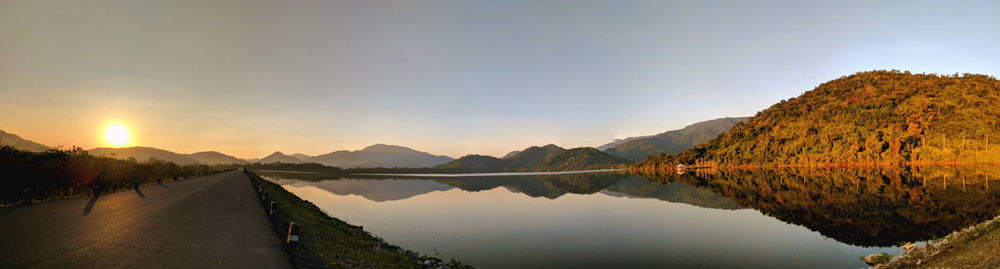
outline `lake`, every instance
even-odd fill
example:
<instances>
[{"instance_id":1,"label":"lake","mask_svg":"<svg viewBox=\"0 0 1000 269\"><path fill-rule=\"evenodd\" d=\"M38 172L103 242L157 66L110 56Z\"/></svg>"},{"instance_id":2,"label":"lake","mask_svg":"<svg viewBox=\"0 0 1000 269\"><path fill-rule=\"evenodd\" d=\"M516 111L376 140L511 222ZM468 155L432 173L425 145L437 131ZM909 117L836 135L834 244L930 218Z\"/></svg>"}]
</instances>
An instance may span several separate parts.
<instances>
[{"instance_id":1,"label":"lake","mask_svg":"<svg viewBox=\"0 0 1000 269\"><path fill-rule=\"evenodd\" d=\"M363 227L392 244L444 259L452 257L481 268L548 268L555 267L594 268L622 267L637 268L687 267L848 268L865 267L858 257L877 252L900 254L899 245L928 240L995 216L1000 208L1000 185L992 176L995 168L964 168L944 167L891 170L841 169L831 170L757 170L635 176L616 172L428 178L361 178L322 180L296 178L294 173L260 173L293 193L316 204L332 216Z\"/></svg>"}]
</instances>

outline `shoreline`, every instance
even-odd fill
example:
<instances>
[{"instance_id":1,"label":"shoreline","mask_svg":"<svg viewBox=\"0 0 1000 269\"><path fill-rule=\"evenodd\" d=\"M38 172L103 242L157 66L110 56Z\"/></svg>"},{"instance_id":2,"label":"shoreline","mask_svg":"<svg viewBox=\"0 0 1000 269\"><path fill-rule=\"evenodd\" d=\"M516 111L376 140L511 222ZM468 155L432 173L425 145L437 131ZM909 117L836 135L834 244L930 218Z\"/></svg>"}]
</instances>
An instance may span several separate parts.
<instances>
[{"instance_id":1,"label":"shoreline","mask_svg":"<svg viewBox=\"0 0 1000 269\"><path fill-rule=\"evenodd\" d=\"M893 258L887 263L874 265L873 268L991 268L1000 267L1000 243L1000 214L991 219L953 232L943 237L935 239L929 244L925 246L918 246L910 250L904 250L904 254Z\"/></svg>"},{"instance_id":2,"label":"shoreline","mask_svg":"<svg viewBox=\"0 0 1000 269\"><path fill-rule=\"evenodd\" d=\"M473 268L456 260L445 261L396 246L364 230L362 226L354 225L328 215L314 204L289 192L279 185L261 177L252 171L246 172L251 181L262 190L267 200L275 202L274 211L269 217L279 238L286 238L290 222L295 222L300 228L299 243L284 246L297 268L436 268L440 267L455 268ZM265 203L265 210L269 209Z\"/></svg>"}]
</instances>

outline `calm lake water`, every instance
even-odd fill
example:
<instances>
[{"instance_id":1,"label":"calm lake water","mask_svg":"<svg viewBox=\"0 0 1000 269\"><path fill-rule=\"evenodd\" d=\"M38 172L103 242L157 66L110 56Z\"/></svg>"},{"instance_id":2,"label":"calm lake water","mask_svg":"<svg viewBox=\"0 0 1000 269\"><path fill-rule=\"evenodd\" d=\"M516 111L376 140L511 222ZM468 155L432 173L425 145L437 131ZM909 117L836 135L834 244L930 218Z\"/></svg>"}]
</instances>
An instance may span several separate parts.
<instances>
[{"instance_id":1,"label":"calm lake water","mask_svg":"<svg viewBox=\"0 0 1000 269\"><path fill-rule=\"evenodd\" d=\"M325 210L330 215L360 226L396 245L446 259L452 257L481 268L605 268L614 267L647 268L677 267L728 268L856 268L865 266L857 257L880 252L899 254L899 245L927 240L992 217L1000 211L1000 185L996 178L990 183L989 172L942 168L893 171L841 170L831 171L804 171L774 170L650 176L643 177L610 172L578 174L389 179L298 179L291 173L261 173L266 177Z\"/></svg>"}]
</instances>

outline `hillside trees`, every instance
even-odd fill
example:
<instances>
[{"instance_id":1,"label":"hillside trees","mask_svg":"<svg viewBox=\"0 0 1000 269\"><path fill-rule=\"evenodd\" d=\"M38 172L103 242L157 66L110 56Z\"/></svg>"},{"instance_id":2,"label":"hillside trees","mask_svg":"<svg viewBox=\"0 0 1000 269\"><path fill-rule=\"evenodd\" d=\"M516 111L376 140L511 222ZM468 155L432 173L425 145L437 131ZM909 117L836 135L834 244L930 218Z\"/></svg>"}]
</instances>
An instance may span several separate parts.
<instances>
[{"instance_id":1,"label":"hillside trees","mask_svg":"<svg viewBox=\"0 0 1000 269\"><path fill-rule=\"evenodd\" d=\"M693 163L697 161L713 162L722 165L818 165L841 164L880 164L938 162L1000 162L1000 146L995 134L1000 130L1000 81L990 76L970 74L956 75L917 74L895 71L871 71L844 77L822 84L798 97L782 101L760 112L709 142L675 155L659 155L639 164L648 166L660 163Z\"/></svg>"}]
</instances>

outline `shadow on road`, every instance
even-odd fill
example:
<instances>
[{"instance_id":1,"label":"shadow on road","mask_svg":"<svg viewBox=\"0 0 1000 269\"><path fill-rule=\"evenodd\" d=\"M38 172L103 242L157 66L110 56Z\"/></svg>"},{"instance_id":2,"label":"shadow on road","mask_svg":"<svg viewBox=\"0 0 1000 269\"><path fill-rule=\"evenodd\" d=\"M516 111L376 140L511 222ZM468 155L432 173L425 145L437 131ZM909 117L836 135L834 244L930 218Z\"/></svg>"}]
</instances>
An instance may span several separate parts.
<instances>
[{"instance_id":1,"label":"shadow on road","mask_svg":"<svg viewBox=\"0 0 1000 269\"><path fill-rule=\"evenodd\" d=\"M168 190L170 190L170 188L166 185L162 183L158 183L158 185Z\"/></svg>"},{"instance_id":2,"label":"shadow on road","mask_svg":"<svg viewBox=\"0 0 1000 269\"><path fill-rule=\"evenodd\" d=\"M99 197L100 196L94 196L89 200L87 204L84 208L83 211L83 215L85 216L89 214L92 210L95 204Z\"/></svg>"},{"instance_id":3,"label":"shadow on road","mask_svg":"<svg viewBox=\"0 0 1000 269\"><path fill-rule=\"evenodd\" d=\"M7 206L9 207L0 208L0 216L2 216L9 212L16 207L14 206Z\"/></svg>"},{"instance_id":4,"label":"shadow on road","mask_svg":"<svg viewBox=\"0 0 1000 269\"><path fill-rule=\"evenodd\" d=\"M145 197L143 193L139 188L136 188L134 189L137 194L139 197L144 199Z\"/></svg>"}]
</instances>

